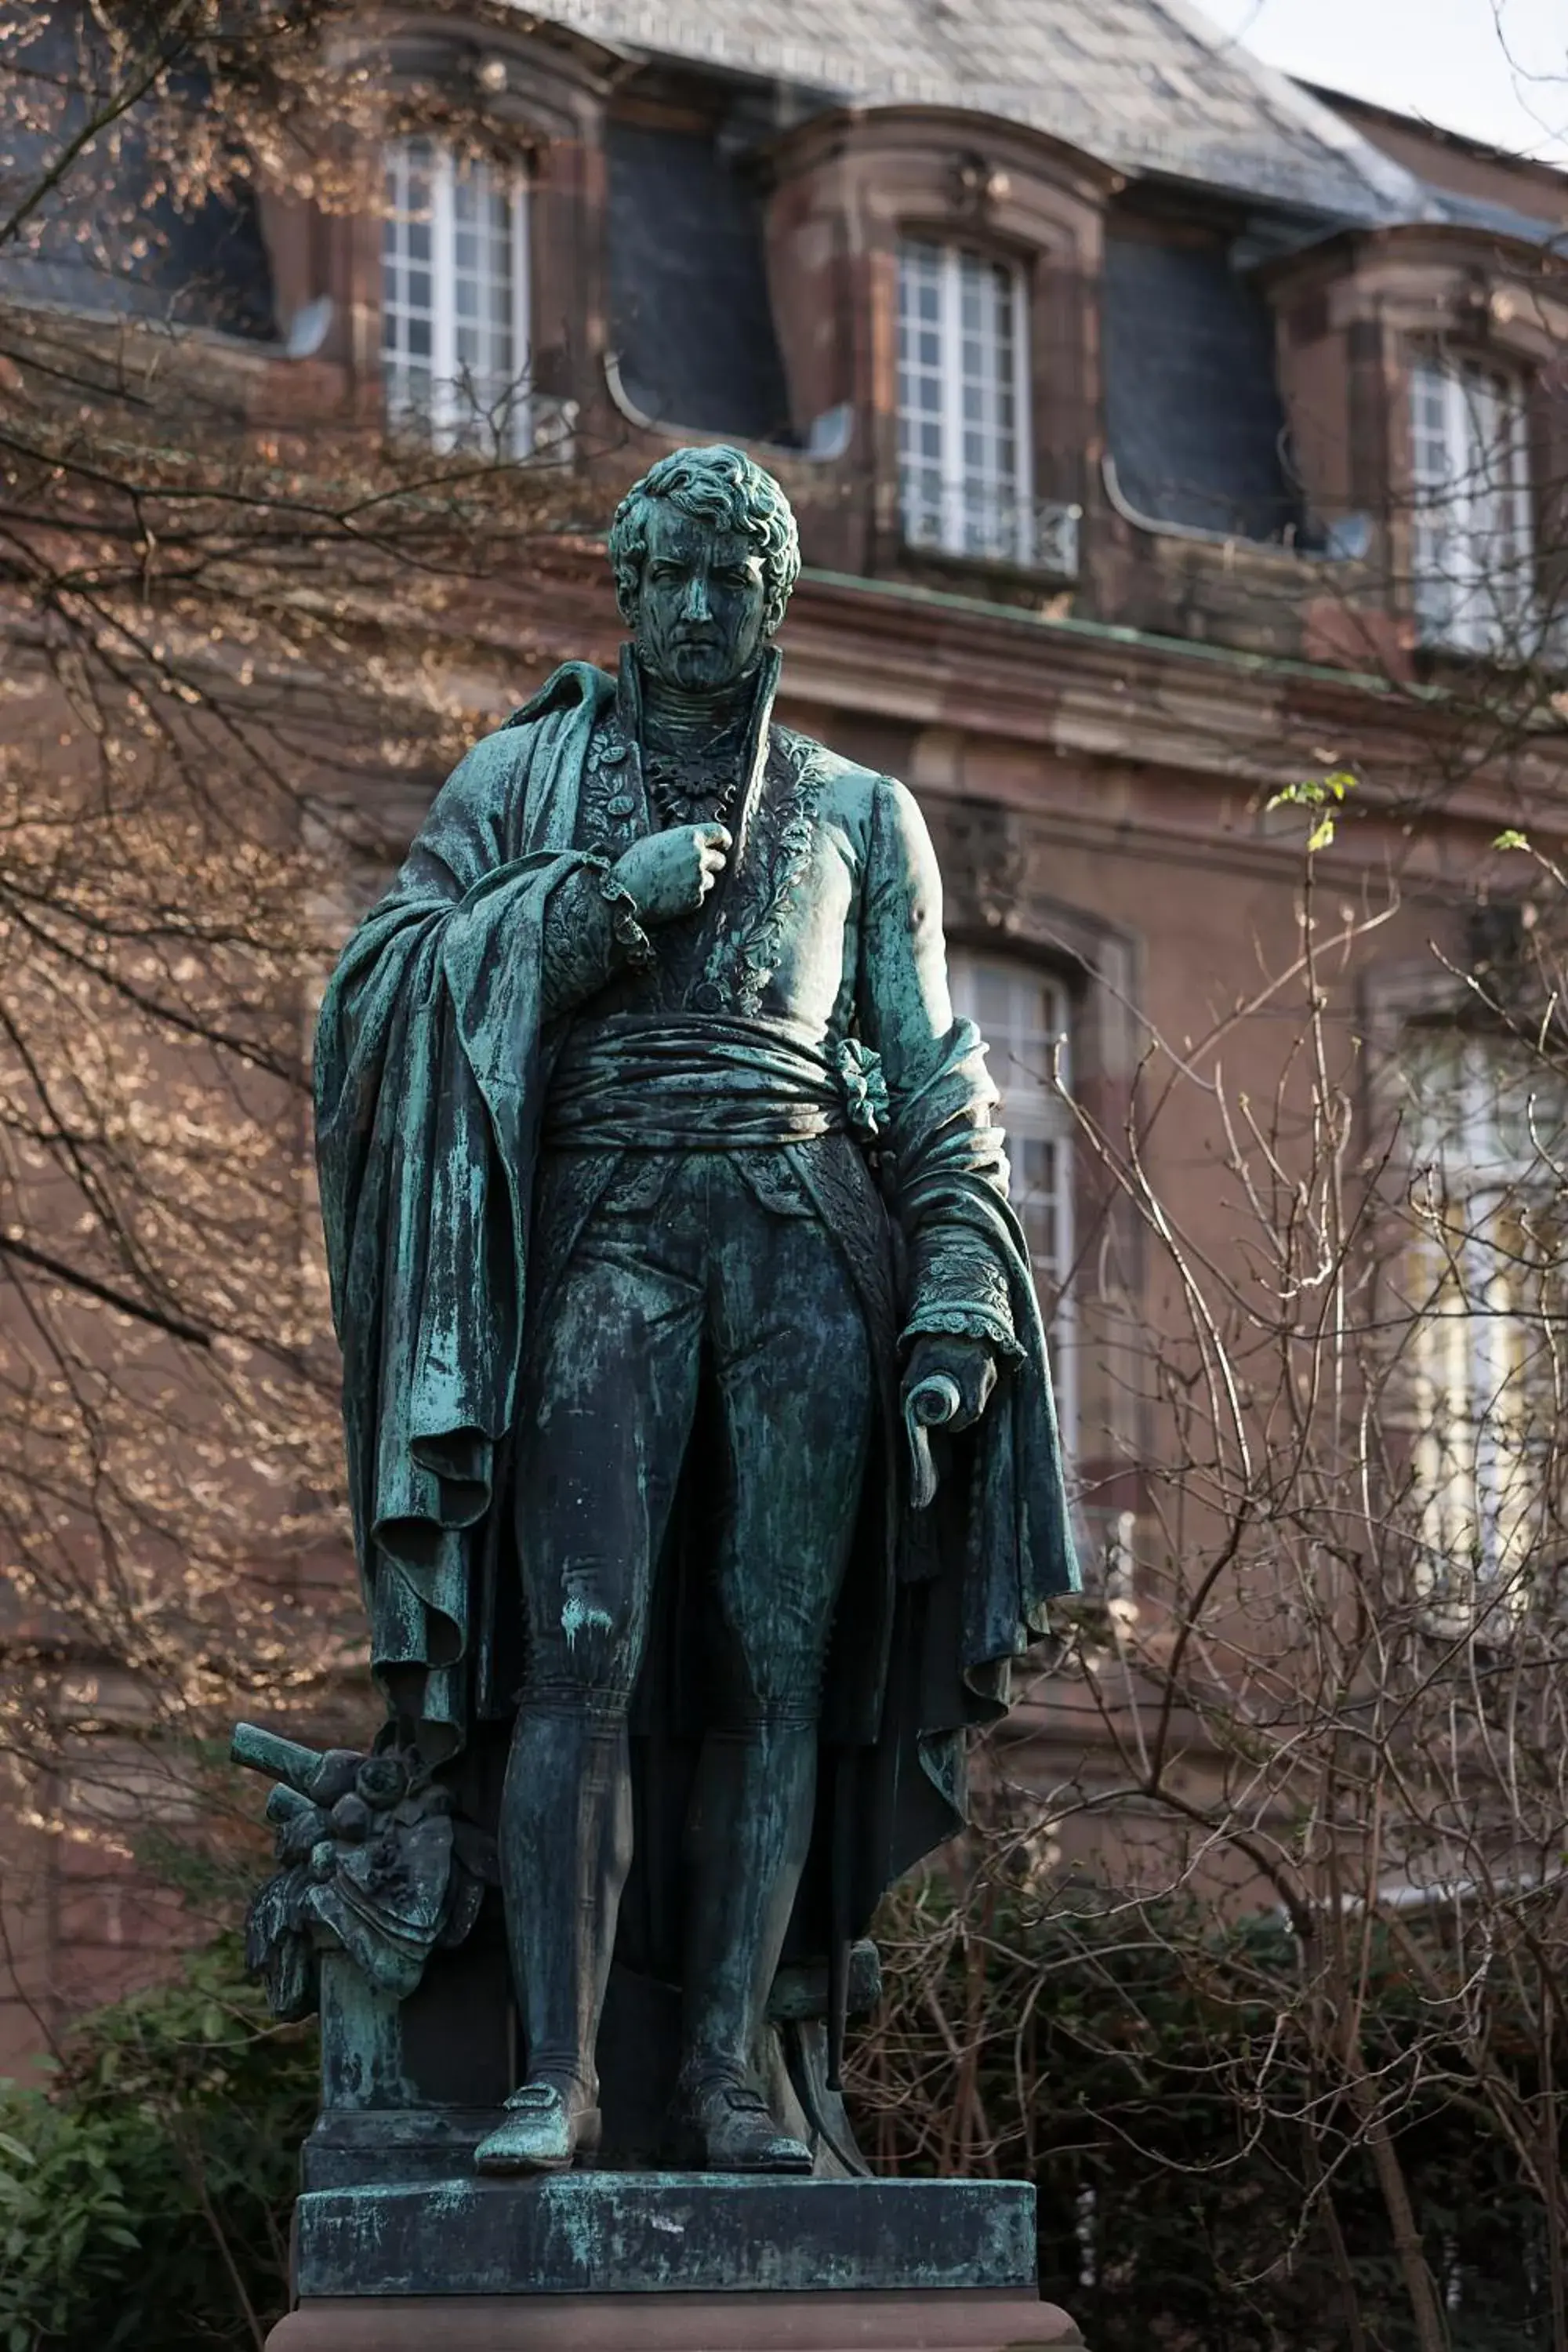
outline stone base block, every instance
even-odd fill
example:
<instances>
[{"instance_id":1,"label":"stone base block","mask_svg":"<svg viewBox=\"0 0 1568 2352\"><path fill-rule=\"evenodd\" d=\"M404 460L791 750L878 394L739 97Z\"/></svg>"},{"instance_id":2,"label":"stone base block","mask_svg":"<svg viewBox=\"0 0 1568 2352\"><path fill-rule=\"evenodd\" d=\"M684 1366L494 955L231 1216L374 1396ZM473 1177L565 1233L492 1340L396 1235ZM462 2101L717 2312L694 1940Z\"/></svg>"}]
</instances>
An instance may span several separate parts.
<instances>
[{"instance_id":1,"label":"stone base block","mask_svg":"<svg viewBox=\"0 0 1568 2352\"><path fill-rule=\"evenodd\" d=\"M785 2176L577 2171L516 2180L458 2179L310 2191L299 2198L295 2216L295 2290L301 2302L368 2297L654 2296L661 2294L1032 2294L1036 2290L1035 2191L1031 2184L975 2179L823 2179Z\"/></svg>"},{"instance_id":2,"label":"stone base block","mask_svg":"<svg viewBox=\"0 0 1568 2352\"><path fill-rule=\"evenodd\" d=\"M1081 2339L1067 2314L1029 2295L1005 2291L972 2294L812 2294L542 2295L438 2297L337 2297L305 2300L268 2335L266 2352L1082 2352Z\"/></svg>"}]
</instances>

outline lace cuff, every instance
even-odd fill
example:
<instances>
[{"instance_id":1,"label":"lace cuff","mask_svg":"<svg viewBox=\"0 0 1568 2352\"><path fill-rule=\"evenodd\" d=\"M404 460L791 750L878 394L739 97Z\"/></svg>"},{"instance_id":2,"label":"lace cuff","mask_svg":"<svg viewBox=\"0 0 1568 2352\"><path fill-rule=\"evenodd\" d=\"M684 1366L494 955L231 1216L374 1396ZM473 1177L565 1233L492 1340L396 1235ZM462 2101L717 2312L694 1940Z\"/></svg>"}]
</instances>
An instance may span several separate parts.
<instances>
[{"instance_id":1,"label":"lace cuff","mask_svg":"<svg viewBox=\"0 0 1568 2352\"><path fill-rule=\"evenodd\" d=\"M542 999L546 1017L570 1012L603 987L624 961L640 967L653 960L653 948L638 920L631 894L611 880L605 859L586 857L552 894L544 916L542 950Z\"/></svg>"},{"instance_id":2,"label":"lace cuff","mask_svg":"<svg viewBox=\"0 0 1568 2352\"><path fill-rule=\"evenodd\" d=\"M636 970L644 971L651 967L656 960L653 946L639 919L640 909L632 892L615 878L614 874L606 871L600 886L599 897L610 910L612 929L616 942L624 950L626 961Z\"/></svg>"},{"instance_id":3,"label":"lace cuff","mask_svg":"<svg viewBox=\"0 0 1568 2352\"><path fill-rule=\"evenodd\" d=\"M973 1339L988 1345L1003 1361L1023 1361L1024 1352L1015 1337L1010 1317L999 1315L990 1307L973 1302L935 1303L916 1309L900 1333L900 1349L904 1349L918 1337L929 1334L961 1337Z\"/></svg>"}]
</instances>

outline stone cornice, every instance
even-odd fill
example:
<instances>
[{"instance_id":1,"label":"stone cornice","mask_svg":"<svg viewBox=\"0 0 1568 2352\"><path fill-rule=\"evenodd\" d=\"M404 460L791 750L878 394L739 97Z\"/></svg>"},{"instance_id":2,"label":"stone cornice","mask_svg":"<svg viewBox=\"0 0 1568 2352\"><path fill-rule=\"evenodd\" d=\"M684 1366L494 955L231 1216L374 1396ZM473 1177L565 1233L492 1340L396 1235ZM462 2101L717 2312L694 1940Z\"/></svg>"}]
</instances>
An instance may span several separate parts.
<instances>
[{"instance_id":1,"label":"stone cornice","mask_svg":"<svg viewBox=\"0 0 1568 2352\"><path fill-rule=\"evenodd\" d=\"M1441 688L1148 634L1112 625L980 603L900 583L807 571L795 596L787 633L791 692L801 698L914 723L974 731L1086 757L1120 759L1274 788L1334 763L1366 772L1368 791L1386 802L1420 794L1447 761L1465 774L1437 796L1450 814L1515 824L1521 795L1568 805L1568 727L1542 703L1524 725L1495 725L1499 757L1489 764L1456 757L1460 731L1486 722Z\"/></svg>"}]
</instances>

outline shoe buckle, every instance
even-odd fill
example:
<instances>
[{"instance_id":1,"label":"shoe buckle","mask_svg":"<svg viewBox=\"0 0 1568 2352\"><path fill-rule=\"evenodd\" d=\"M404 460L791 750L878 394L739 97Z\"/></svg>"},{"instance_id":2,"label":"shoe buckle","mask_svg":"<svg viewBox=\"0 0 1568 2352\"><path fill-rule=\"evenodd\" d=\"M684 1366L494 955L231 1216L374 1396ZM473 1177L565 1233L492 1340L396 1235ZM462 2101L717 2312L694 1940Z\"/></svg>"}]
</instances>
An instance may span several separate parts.
<instances>
[{"instance_id":1,"label":"shoe buckle","mask_svg":"<svg viewBox=\"0 0 1568 2352\"><path fill-rule=\"evenodd\" d=\"M508 2108L515 2112L548 2112L558 2104L563 2104L559 2094L552 2084L542 2083L528 2083L510 2095L505 2103Z\"/></svg>"}]
</instances>

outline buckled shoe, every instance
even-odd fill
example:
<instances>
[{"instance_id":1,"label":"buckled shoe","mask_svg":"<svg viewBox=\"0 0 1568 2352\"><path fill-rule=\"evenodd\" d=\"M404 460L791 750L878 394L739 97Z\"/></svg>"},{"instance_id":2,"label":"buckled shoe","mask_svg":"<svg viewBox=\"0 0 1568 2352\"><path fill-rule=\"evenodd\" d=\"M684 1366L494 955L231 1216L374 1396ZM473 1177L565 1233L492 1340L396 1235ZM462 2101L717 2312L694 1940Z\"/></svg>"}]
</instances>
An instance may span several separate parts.
<instances>
[{"instance_id":1,"label":"buckled shoe","mask_svg":"<svg viewBox=\"0 0 1568 2352\"><path fill-rule=\"evenodd\" d=\"M588 2103L589 2095L574 2083L565 2087L544 2077L524 2084L507 2099L507 2120L478 2144L473 2158L478 2171L494 2174L568 2169L577 2158L596 2152L601 2134L601 2110Z\"/></svg>"},{"instance_id":2,"label":"buckled shoe","mask_svg":"<svg viewBox=\"0 0 1568 2352\"><path fill-rule=\"evenodd\" d=\"M763 2097L738 2070L714 2067L681 2077L672 2107L668 2142L669 2161L682 2168L717 2171L807 2173L814 2168L810 2148L779 2128Z\"/></svg>"}]
</instances>

